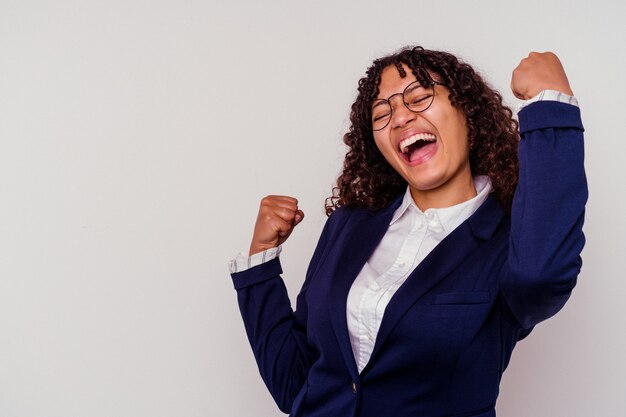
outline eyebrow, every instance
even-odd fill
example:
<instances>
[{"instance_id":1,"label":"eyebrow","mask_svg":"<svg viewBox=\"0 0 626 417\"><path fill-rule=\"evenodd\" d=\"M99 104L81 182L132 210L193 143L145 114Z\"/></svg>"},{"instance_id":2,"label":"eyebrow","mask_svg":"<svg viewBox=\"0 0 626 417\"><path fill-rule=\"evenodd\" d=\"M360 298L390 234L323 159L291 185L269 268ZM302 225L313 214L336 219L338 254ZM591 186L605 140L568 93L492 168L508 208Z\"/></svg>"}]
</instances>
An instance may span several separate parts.
<instances>
[{"instance_id":1,"label":"eyebrow","mask_svg":"<svg viewBox=\"0 0 626 417\"><path fill-rule=\"evenodd\" d=\"M408 90L403 90L403 92L410 92L414 90L419 88L423 88L425 89L430 86L429 85L425 85L427 86L421 84L421 82L422 81L416 80L406 86L407 87L414 83L416 84L415 86ZM381 100L383 101L387 101L389 104L389 98L401 93L395 93L393 94L387 98L376 98L375 101ZM376 104L372 106L372 109L377 106L382 104L381 102L380 104Z\"/></svg>"},{"instance_id":2,"label":"eyebrow","mask_svg":"<svg viewBox=\"0 0 626 417\"><path fill-rule=\"evenodd\" d=\"M410 92L420 88L426 89L427 87L422 85L421 83L416 83L416 85L411 88L407 90L404 91L406 92Z\"/></svg>"},{"instance_id":3,"label":"eyebrow","mask_svg":"<svg viewBox=\"0 0 626 417\"><path fill-rule=\"evenodd\" d=\"M375 107L381 106L389 103L388 102L388 101L384 99L377 99L376 98L375 103L372 107L372 109L377 108Z\"/></svg>"}]
</instances>

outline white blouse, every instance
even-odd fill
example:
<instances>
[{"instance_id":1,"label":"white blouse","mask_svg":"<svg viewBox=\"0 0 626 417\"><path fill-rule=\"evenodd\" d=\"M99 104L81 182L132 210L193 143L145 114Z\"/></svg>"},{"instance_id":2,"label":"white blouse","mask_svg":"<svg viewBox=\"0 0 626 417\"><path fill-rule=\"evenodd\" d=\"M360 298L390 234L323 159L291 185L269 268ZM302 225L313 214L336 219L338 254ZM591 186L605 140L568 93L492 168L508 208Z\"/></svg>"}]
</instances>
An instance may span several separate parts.
<instances>
[{"instance_id":1,"label":"white blouse","mask_svg":"<svg viewBox=\"0 0 626 417\"><path fill-rule=\"evenodd\" d=\"M353 283L348 296L347 305L347 321L350 339L354 356L359 372L365 367L372 353L379 328L386 308L393 295L422 260L451 232L473 214L487 198L492 189L491 182L487 176L477 176L474 180L477 196L460 204L446 208L430 209L423 212L417 207L412 198L408 186L401 206L395 211L387 231Z\"/></svg>"}]
</instances>

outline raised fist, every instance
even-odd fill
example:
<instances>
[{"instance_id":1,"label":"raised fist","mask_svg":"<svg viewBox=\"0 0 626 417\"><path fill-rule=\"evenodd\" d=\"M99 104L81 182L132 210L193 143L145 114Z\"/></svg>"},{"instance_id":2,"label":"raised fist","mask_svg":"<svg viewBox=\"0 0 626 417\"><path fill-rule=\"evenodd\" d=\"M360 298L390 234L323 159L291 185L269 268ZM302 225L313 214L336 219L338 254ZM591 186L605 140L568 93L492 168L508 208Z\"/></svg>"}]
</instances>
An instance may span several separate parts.
<instances>
[{"instance_id":1,"label":"raised fist","mask_svg":"<svg viewBox=\"0 0 626 417\"><path fill-rule=\"evenodd\" d=\"M298 209L298 200L294 198L286 196L278 196L270 195L261 200L260 206L250 249L250 255L278 246L287 240L296 225L300 223L304 217L304 213Z\"/></svg>"},{"instance_id":2,"label":"raised fist","mask_svg":"<svg viewBox=\"0 0 626 417\"><path fill-rule=\"evenodd\" d=\"M512 75L511 88L514 95L518 98L524 100L532 98L544 90L555 90L569 95L573 95L565 72L559 59L554 53L550 52L539 53L537 52L531 52L527 58L522 59L520 63L514 71Z\"/></svg>"}]
</instances>

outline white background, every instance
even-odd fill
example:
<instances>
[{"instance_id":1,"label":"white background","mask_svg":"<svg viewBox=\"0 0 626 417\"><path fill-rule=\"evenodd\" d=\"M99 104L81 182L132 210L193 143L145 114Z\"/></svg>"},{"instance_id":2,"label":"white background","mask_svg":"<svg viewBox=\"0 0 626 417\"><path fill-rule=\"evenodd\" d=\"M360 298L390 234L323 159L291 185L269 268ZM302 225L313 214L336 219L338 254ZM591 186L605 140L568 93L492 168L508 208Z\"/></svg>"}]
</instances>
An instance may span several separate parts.
<instances>
[{"instance_id":1,"label":"white background","mask_svg":"<svg viewBox=\"0 0 626 417\"><path fill-rule=\"evenodd\" d=\"M341 140L358 81L374 58L410 43L457 53L480 70L514 107L518 105L509 90L510 72L529 51L554 50L561 58L582 108L586 135L586 165L590 187L583 271L570 301L558 316L538 326L530 337L518 345L503 380L498 406L499 417L623 417L626 407L625 239L626 173L624 16L624 2L556 1L371 1L263 2L180 0L60 0L54 1L0 0L0 417L124 416L280 416L257 372L240 318L226 262L249 244L260 198L271 193L297 196L307 216L286 245L282 256L289 293L295 297L325 218L322 206L339 172L345 150Z\"/></svg>"}]
</instances>

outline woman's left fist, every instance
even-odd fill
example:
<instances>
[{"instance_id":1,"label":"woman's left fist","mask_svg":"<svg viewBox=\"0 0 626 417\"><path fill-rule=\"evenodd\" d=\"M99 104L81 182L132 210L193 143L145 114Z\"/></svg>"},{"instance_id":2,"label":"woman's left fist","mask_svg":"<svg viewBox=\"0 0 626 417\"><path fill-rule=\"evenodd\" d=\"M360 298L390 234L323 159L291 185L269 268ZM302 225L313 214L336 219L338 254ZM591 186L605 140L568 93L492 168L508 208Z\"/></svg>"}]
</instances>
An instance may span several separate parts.
<instances>
[{"instance_id":1,"label":"woman's left fist","mask_svg":"<svg viewBox=\"0 0 626 417\"><path fill-rule=\"evenodd\" d=\"M511 88L514 95L518 98L524 100L532 98L544 90L556 90L569 95L573 94L563 67L559 59L554 53L550 52L539 53L537 52L531 52L527 58L522 59L519 65L514 70L512 74Z\"/></svg>"}]
</instances>

